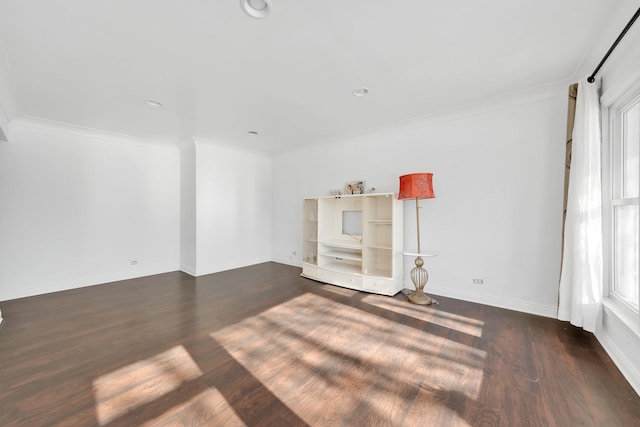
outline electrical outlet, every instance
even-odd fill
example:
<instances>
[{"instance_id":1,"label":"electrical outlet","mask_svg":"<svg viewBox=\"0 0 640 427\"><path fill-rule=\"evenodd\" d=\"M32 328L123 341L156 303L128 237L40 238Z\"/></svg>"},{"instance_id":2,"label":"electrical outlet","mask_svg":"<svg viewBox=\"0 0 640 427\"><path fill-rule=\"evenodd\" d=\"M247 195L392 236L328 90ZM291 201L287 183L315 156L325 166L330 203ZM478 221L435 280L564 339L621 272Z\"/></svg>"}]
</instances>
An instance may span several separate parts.
<instances>
[{"instance_id":1,"label":"electrical outlet","mask_svg":"<svg viewBox=\"0 0 640 427\"><path fill-rule=\"evenodd\" d=\"M297 252L296 251L292 251L291 254L292 256L296 256L297 254Z\"/></svg>"},{"instance_id":2,"label":"electrical outlet","mask_svg":"<svg viewBox=\"0 0 640 427\"><path fill-rule=\"evenodd\" d=\"M483 279L473 279L473 283L476 284L482 284L484 283Z\"/></svg>"}]
</instances>

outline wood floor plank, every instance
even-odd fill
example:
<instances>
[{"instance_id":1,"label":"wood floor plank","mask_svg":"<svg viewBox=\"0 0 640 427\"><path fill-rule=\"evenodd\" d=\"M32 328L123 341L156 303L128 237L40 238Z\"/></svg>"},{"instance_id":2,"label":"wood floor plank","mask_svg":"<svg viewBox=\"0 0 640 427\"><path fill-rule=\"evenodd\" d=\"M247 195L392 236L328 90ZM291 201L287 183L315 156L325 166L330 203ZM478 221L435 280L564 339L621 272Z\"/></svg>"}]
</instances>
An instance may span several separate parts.
<instances>
[{"instance_id":1,"label":"wood floor plank","mask_svg":"<svg viewBox=\"0 0 640 427\"><path fill-rule=\"evenodd\" d=\"M175 272L10 301L0 302L4 320L0 328L0 425L5 426L220 426L426 426L632 426L640 421L640 400L592 335L556 320L440 297L441 306L419 306L408 303L405 294L388 297L343 289L301 278L299 268L273 263L266 263L196 278Z\"/></svg>"}]
</instances>

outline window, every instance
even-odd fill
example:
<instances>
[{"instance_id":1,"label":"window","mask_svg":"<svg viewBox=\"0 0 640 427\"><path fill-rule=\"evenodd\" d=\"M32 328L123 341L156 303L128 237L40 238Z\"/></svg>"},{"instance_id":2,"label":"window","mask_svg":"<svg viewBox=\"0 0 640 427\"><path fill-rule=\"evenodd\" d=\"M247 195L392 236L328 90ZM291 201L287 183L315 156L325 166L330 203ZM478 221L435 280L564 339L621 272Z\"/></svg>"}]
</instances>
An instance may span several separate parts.
<instances>
[{"instance_id":1,"label":"window","mask_svg":"<svg viewBox=\"0 0 640 427\"><path fill-rule=\"evenodd\" d=\"M640 282L639 277L640 253L640 85L636 84L633 91L628 92L612 105L608 111L609 121L609 139L608 154L609 163L604 169L608 184L603 192L605 212L609 224L605 229L609 243L608 258L608 278L610 296L618 300L635 312L639 312L640 298Z\"/></svg>"}]
</instances>

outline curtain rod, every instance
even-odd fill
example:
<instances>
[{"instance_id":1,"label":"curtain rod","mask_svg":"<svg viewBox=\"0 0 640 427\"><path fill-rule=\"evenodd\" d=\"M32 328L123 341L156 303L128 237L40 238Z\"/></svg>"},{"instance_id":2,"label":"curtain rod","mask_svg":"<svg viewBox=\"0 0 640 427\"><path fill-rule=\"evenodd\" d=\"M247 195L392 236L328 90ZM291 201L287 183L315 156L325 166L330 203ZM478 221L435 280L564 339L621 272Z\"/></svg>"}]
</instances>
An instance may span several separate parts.
<instances>
[{"instance_id":1,"label":"curtain rod","mask_svg":"<svg viewBox=\"0 0 640 427\"><path fill-rule=\"evenodd\" d=\"M598 65L591 75L589 76L587 80L590 83L594 83L596 75L600 69L604 64L610 55L628 31L630 28L640 15L640 7L635 13L631 19L627 24L618 37L611 46Z\"/></svg>"}]
</instances>

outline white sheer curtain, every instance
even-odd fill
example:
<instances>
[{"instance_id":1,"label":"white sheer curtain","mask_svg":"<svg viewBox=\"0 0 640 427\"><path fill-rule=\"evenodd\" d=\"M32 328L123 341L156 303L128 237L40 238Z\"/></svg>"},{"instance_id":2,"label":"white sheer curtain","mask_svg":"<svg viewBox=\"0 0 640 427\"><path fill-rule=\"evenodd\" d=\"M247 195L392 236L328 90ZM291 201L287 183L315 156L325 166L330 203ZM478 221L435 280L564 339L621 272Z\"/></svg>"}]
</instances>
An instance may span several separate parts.
<instances>
[{"instance_id":1,"label":"white sheer curtain","mask_svg":"<svg viewBox=\"0 0 640 427\"><path fill-rule=\"evenodd\" d=\"M600 82L588 83L586 78L579 80L573 134L572 150L563 251L563 261L560 281L558 319L570 321L573 325L581 327L593 333L601 322L603 270L601 193L601 138L599 92Z\"/></svg>"}]
</instances>

